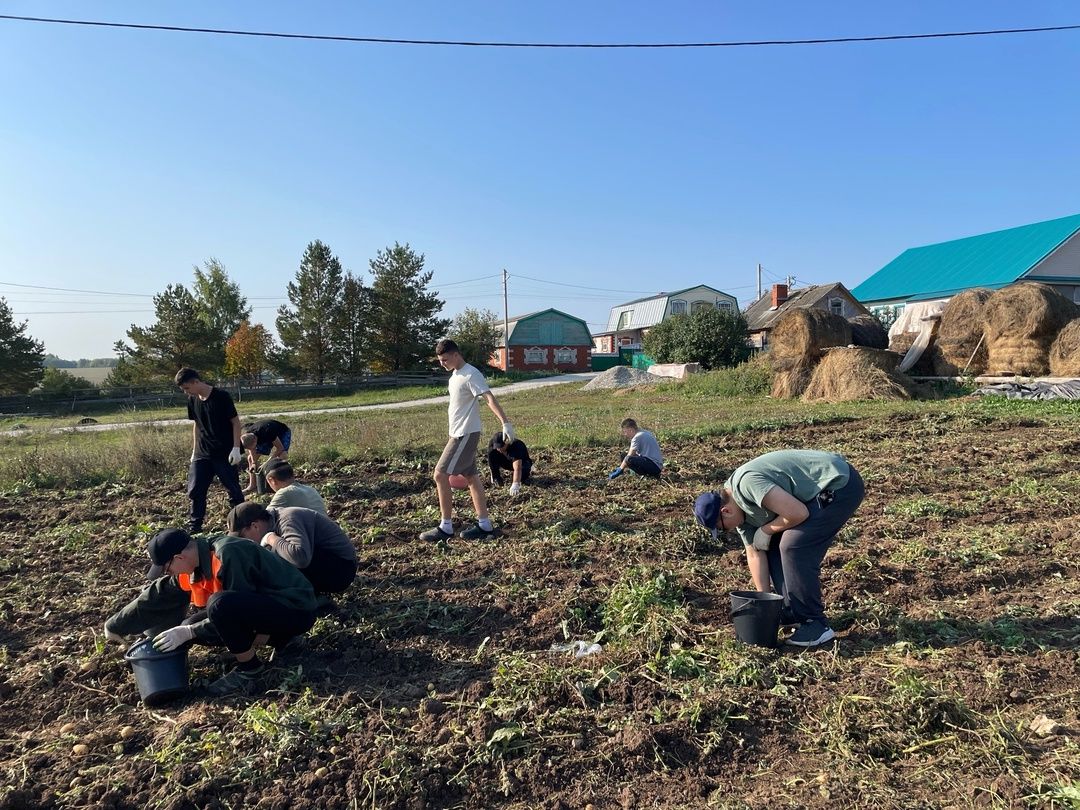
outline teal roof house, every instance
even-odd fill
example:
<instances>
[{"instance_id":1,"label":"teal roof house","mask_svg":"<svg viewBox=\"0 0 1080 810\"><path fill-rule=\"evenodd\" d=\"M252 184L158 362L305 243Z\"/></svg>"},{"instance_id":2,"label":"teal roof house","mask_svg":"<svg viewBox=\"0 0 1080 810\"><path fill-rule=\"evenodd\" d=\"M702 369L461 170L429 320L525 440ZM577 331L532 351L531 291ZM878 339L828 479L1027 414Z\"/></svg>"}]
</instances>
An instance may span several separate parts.
<instances>
[{"instance_id":1,"label":"teal roof house","mask_svg":"<svg viewBox=\"0 0 1080 810\"><path fill-rule=\"evenodd\" d=\"M910 302L945 300L962 291L978 287L997 289L1019 281L1038 281L1051 285L1070 300L1080 303L1080 214L920 247L909 248L852 290L854 297L873 312L889 309L894 313Z\"/></svg>"}]
</instances>

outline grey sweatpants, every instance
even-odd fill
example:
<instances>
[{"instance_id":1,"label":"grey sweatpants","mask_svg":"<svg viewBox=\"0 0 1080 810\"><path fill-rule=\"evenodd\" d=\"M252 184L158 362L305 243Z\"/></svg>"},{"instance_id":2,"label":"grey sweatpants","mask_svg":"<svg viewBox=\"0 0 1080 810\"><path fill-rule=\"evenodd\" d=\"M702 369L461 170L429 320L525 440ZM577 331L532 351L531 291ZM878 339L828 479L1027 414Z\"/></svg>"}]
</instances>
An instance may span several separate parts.
<instances>
[{"instance_id":1,"label":"grey sweatpants","mask_svg":"<svg viewBox=\"0 0 1080 810\"><path fill-rule=\"evenodd\" d=\"M775 591L783 595L796 621L825 620L820 586L820 567L826 552L840 529L856 511L865 496L865 485L859 473L851 466L849 481L844 487L835 491L832 501L823 507L818 497L805 503L810 514L806 521L777 535L768 552L769 569Z\"/></svg>"}]
</instances>

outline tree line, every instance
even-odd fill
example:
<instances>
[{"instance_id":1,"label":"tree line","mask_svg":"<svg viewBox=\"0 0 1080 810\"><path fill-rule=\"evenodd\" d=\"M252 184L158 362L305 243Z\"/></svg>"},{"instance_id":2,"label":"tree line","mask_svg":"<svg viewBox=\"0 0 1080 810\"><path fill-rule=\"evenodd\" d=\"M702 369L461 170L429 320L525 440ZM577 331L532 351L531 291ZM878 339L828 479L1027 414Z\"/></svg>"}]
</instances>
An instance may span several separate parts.
<instances>
[{"instance_id":1,"label":"tree line","mask_svg":"<svg viewBox=\"0 0 1080 810\"><path fill-rule=\"evenodd\" d=\"M104 365L113 366L102 387L118 387L169 384L178 368L192 366L211 377L255 381L269 374L292 381L342 379L369 373L391 373L430 367L434 343L446 335L461 342L470 361L483 368L495 347L495 314L487 310L466 309L453 321L439 317L445 303L430 286L433 273L424 267L425 257L404 243L385 248L369 261L370 282L346 270L328 245L316 239L307 245L294 278L287 284L287 303L279 306L275 317L276 337L263 325L251 322L252 305L218 260L212 258L194 269L192 284L173 283L153 297L154 319L149 326L130 325L125 339L115 342L116 360L70 362L45 354L43 344L27 334L27 322L17 323L6 301L0 297L0 395L24 394L36 388L46 394L64 394L93 385L69 373L65 368Z\"/></svg>"},{"instance_id":2,"label":"tree line","mask_svg":"<svg viewBox=\"0 0 1080 810\"><path fill-rule=\"evenodd\" d=\"M103 385L144 385L170 380L178 368L190 365L211 376L256 380L269 373L291 381L339 379L369 372L388 373L425 367L435 341L447 333L451 321L438 317L444 303L430 287L432 272L424 269L425 256L400 243L379 251L370 262L370 282L344 269L341 261L326 244L316 239L307 245L294 278L287 284L287 302L278 308L275 321L277 338L263 325L251 322L251 305L219 261L212 259L195 269L192 285L172 284L154 298L155 322L148 327L130 326L126 338L113 346L120 360Z\"/></svg>"}]
</instances>

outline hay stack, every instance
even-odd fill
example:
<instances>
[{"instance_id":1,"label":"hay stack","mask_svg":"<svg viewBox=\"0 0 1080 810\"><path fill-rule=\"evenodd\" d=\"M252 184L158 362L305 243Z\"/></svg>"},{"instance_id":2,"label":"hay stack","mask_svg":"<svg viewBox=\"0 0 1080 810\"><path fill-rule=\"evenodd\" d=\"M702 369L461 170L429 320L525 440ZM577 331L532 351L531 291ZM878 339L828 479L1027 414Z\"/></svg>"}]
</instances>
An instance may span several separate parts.
<instances>
[{"instance_id":1,"label":"hay stack","mask_svg":"<svg viewBox=\"0 0 1080 810\"><path fill-rule=\"evenodd\" d=\"M848 319L852 333L852 345L884 350L889 347L889 340L887 331L880 321L872 315L863 314Z\"/></svg>"},{"instance_id":2,"label":"hay stack","mask_svg":"<svg viewBox=\"0 0 1080 810\"><path fill-rule=\"evenodd\" d=\"M987 370L990 374L1007 373L1026 375L1046 375L1049 371L1049 349L1063 327L1080 314L1080 309L1050 286L1035 282L1021 282L994 292L985 304L985 330L988 355Z\"/></svg>"},{"instance_id":3,"label":"hay stack","mask_svg":"<svg viewBox=\"0 0 1080 810\"><path fill-rule=\"evenodd\" d=\"M813 374L814 363L799 364L792 368L774 371L771 394L772 398L793 399L799 397L806 389Z\"/></svg>"},{"instance_id":4,"label":"hay stack","mask_svg":"<svg viewBox=\"0 0 1080 810\"><path fill-rule=\"evenodd\" d=\"M988 289L976 288L961 292L950 299L943 310L936 338L937 351L933 357L934 373L939 376L955 376L966 372L975 375L981 374L986 370L987 352L984 336L984 324L985 306L992 293Z\"/></svg>"},{"instance_id":5,"label":"hay stack","mask_svg":"<svg viewBox=\"0 0 1080 810\"><path fill-rule=\"evenodd\" d=\"M843 346L851 343L851 326L843 317L818 309L805 309L795 308L780 317L770 335L770 354L774 368L778 371L787 371L811 366L820 359L825 349L835 346Z\"/></svg>"},{"instance_id":6,"label":"hay stack","mask_svg":"<svg viewBox=\"0 0 1080 810\"><path fill-rule=\"evenodd\" d=\"M1080 317L1069 322L1059 333L1051 346L1049 354L1050 375L1062 377L1080 377Z\"/></svg>"},{"instance_id":7,"label":"hay stack","mask_svg":"<svg viewBox=\"0 0 1080 810\"><path fill-rule=\"evenodd\" d=\"M830 349L817 366L802 398L806 401L841 402L860 400L892 400L911 399L915 386L910 379L896 370L901 357L893 352L863 347L847 347Z\"/></svg>"}]
</instances>

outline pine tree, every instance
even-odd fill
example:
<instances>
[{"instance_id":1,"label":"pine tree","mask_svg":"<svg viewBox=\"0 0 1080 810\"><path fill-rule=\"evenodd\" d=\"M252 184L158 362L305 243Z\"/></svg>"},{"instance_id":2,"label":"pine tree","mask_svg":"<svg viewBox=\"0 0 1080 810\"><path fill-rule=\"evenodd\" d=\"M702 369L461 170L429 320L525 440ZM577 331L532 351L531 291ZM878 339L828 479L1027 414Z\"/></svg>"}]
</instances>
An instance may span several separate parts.
<instances>
[{"instance_id":1,"label":"pine tree","mask_svg":"<svg viewBox=\"0 0 1080 810\"><path fill-rule=\"evenodd\" d=\"M340 363L332 339L332 324L341 302L343 273L340 261L323 242L316 240L308 244L294 281L288 284L288 296L293 308L286 305L279 307L276 325L283 348L282 364L294 368L320 383L338 370Z\"/></svg>"},{"instance_id":2,"label":"pine tree","mask_svg":"<svg viewBox=\"0 0 1080 810\"><path fill-rule=\"evenodd\" d=\"M366 371L370 337L372 333L372 300L371 290L363 285L362 280L348 272L344 279L340 304L332 323L333 330L332 339L340 364L340 373L349 376L359 376Z\"/></svg>"},{"instance_id":3,"label":"pine tree","mask_svg":"<svg viewBox=\"0 0 1080 810\"><path fill-rule=\"evenodd\" d=\"M446 334L450 321L436 317L444 305L435 292L427 290L433 273L424 269L424 256L413 251L408 244L395 244L392 248L381 250L369 264L373 273L372 292L373 305L371 349L369 365L376 371L391 372L411 369L424 365L425 359L433 355L435 342Z\"/></svg>"},{"instance_id":4,"label":"pine tree","mask_svg":"<svg viewBox=\"0 0 1080 810\"><path fill-rule=\"evenodd\" d=\"M38 384L44 373L43 363L45 355L43 343L26 335L27 321L16 324L12 311L5 299L0 297L0 395L21 395L27 393Z\"/></svg>"}]
</instances>

